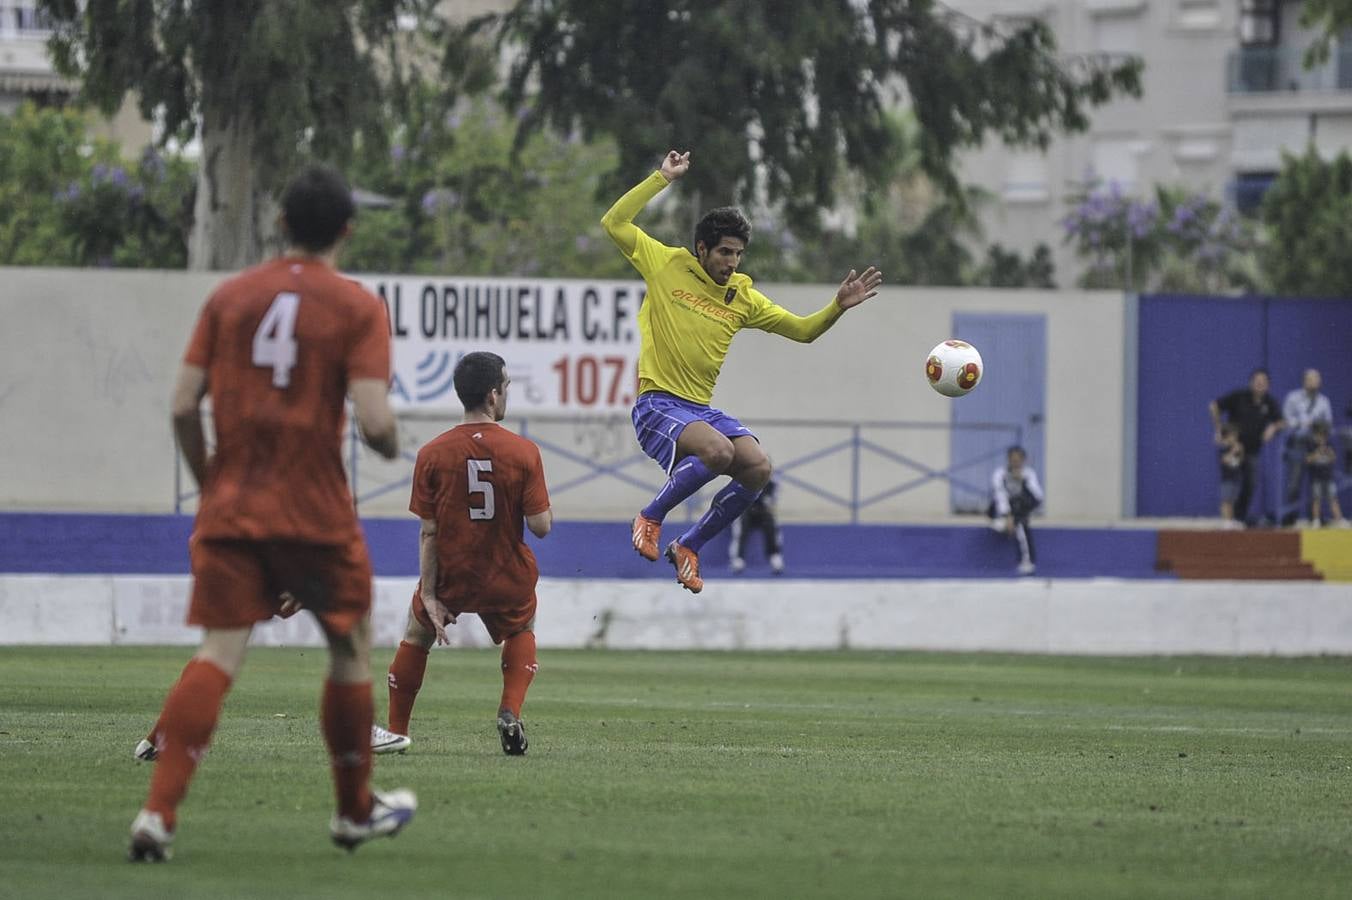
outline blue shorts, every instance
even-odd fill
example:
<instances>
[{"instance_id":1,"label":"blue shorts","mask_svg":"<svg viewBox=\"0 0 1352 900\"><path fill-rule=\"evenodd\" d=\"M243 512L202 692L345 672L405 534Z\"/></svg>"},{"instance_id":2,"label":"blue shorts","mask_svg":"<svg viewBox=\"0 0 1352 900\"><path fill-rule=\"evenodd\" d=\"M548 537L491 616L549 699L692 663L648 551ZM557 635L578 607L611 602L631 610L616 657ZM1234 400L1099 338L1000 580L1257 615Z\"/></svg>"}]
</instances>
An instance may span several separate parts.
<instances>
[{"instance_id":1,"label":"blue shorts","mask_svg":"<svg viewBox=\"0 0 1352 900\"><path fill-rule=\"evenodd\" d=\"M695 403L665 392L649 391L639 396L632 411L632 419L638 441L645 453L659 464L669 475L676 462L676 444L684 428L692 422L706 422L717 431L730 439L746 436L755 438L750 430L735 418L707 405Z\"/></svg>"}]
</instances>

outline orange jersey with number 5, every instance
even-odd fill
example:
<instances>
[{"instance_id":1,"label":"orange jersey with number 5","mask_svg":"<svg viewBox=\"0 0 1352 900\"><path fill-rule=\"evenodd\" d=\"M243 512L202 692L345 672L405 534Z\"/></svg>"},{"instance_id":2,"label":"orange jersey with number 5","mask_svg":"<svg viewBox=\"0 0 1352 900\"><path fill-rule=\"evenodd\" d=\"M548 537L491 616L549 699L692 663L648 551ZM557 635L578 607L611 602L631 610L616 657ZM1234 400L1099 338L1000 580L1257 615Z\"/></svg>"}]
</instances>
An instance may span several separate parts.
<instances>
[{"instance_id":1,"label":"orange jersey with number 5","mask_svg":"<svg viewBox=\"0 0 1352 900\"><path fill-rule=\"evenodd\" d=\"M291 540L319 544L345 544L361 535L343 467L341 449L348 384L358 378L389 380L391 351L388 319L380 299L318 260L285 257L254 267L223 283L208 300L199 317L184 362L206 369L216 440L194 530L203 539Z\"/></svg>"},{"instance_id":2,"label":"orange jersey with number 5","mask_svg":"<svg viewBox=\"0 0 1352 900\"><path fill-rule=\"evenodd\" d=\"M432 440L418 451L409 510L419 517L436 521L437 582L434 595L453 611L512 609L532 599L539 572L533 552L524 540L524 517L544 512L550 506L539 450L534 443L494 423L461 424Z\"/></svg>"}]
</instances>

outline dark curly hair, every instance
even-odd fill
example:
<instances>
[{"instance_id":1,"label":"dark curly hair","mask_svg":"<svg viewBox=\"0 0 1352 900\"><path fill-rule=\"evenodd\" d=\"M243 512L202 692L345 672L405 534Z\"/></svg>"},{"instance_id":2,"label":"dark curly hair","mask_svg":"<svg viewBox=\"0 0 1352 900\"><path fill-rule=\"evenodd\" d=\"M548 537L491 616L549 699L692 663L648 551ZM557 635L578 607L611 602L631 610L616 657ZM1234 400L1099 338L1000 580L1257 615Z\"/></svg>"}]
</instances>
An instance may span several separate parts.
<instances>
[{"instance_id":1,"label":"dark curly hair","mask_svg":"<svg viewBox=\"0 0 1352 900\"><path fill-rule=\"evenodd\" d=\"M702 242L707 250L711 250L719 244L724 237L732 237L740 239L744 244L749 244L751 233L751 224L737 207L720 207L708 211L696 225L694 233L695 251Z\"/></svg>"}]
</instances>

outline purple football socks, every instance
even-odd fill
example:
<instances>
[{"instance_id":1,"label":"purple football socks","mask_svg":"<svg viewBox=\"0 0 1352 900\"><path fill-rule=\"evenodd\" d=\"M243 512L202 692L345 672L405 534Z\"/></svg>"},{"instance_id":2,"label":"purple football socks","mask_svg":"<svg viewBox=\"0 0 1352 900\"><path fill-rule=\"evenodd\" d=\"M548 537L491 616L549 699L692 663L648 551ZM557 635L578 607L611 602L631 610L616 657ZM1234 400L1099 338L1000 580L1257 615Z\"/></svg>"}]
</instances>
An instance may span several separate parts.
<instances>
[{"instance_id":1,"label":"purple football socks","mask_svg":"<svg viewBox=\"0 0 1352 900\"><path fill-rule=\"evenodd\" d=\"M729 525L745 512L759 495L760 490L750 490L734 479L714 496L710 508L700 520L678 539L679 543L689 549L698 553L705 543Z\"/></svg>"},{"instance_id":2,"label":"purple football socks","mask_svg":"<svg viewBox=\"0 0 1352 900\"><path fill-rule=\"evenodd\" d=\"M660 523L674 507L696 492L716 476L703 463L698 457L693 455L682 458L673 468L669 480L650 503L641 510L643 517Z\"/></svg>"}]
</instances>

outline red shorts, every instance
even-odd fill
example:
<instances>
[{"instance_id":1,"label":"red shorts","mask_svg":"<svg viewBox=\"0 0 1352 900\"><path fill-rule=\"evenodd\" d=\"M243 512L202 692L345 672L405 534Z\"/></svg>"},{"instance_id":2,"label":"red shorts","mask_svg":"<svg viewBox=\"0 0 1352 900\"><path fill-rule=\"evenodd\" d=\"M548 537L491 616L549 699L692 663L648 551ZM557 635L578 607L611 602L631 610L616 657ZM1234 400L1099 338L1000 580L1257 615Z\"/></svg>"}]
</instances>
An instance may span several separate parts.
<instances>
[{"instance_id":1,"label":"red shorts","mask_svg":"<svg viewBox=\"0 0 1352 900\"><path fill-rule=\"evenodd\" d=\"M533 592L527 602L521 606L509 609L479 610L461 610L447 605L450 612L457 616L470 611L480 617L494 644L500 644L504 639L524 630L534 622L537 609L537 599ZM411 601L411 613L424 628L433 630L432 623L424 608L416 588Z\"/></svg>"},{"instance_id":2,"label":"red shorts","mask_svg":"<svg viewBox=\"0 0 1352 900\"><path fill-rule=\"evenodd\" d=\"M281 593L288 592L319 619L326 632L344 636L369 613L372 603L372 572L365 544L361 539L345 545L320 545L289 541L199 540L190 541L191 567L194 579L187 624L220 629L244 628L277 615L282 604Z\"/></svg>"}]
</instances>

